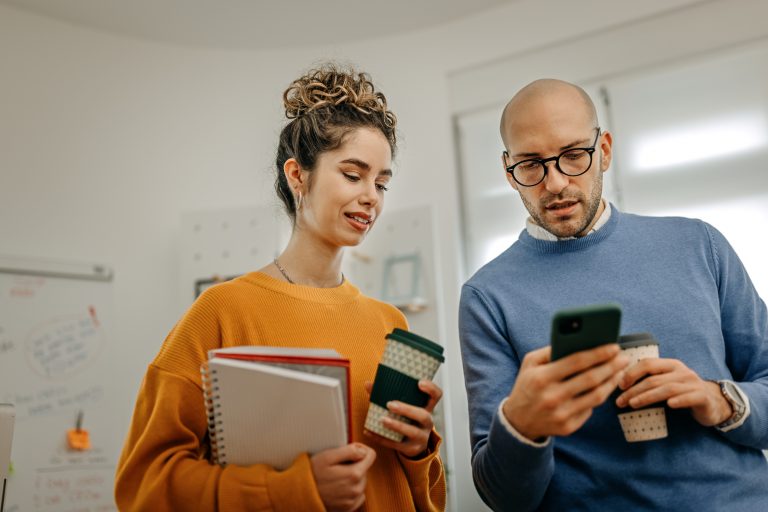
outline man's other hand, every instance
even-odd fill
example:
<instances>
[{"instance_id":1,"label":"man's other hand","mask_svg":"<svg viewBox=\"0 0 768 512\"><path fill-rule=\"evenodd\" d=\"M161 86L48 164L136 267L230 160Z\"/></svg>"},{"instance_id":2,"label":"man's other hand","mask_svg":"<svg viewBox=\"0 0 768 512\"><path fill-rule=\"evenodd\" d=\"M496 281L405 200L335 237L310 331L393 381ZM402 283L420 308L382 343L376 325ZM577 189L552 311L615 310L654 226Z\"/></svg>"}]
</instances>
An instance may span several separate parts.
<instances>
[{"instance_id":1,"label":"man's other hand","mask_svg":"<svg viewBox=\"0 0 768 512\"><path fill-rule=\"evenodd\" d=\"M723 396L717 383L701 379L696 372L692 370L679 360L671 359L652 358L642 360L627 370L619 384L620 389L624 391L616 400L616 405L620 407L628 406L636 409L664 401L670 408L677 409L689 408L695 420L704 426L715 426L727 420L733 413L732 407Z\"/></svg>"}]
</instances>

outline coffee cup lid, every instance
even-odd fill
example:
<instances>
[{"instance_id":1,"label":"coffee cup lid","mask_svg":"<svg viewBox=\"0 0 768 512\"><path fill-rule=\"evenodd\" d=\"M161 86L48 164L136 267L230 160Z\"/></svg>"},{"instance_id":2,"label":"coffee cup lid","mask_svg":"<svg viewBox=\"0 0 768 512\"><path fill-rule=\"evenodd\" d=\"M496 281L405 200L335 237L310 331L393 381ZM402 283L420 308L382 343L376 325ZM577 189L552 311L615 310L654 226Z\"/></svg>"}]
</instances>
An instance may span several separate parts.
<instances>
[{"instance_id":1,"label":"coffee cup lid","mask_svg":"<svg viewBox=\"0 0 768 512\"><path fill-rule=\"evenodd\" d=\"M441 362L444 362L443 347L436 343L423 337L402 329L395 328L391 333L387 334L386 338L394 339L420 351L425 353Z\"/></svg>"},{"instance_id":2,"label":"coffee cup lid","mask_svg":"<svg viewBox=\"0 0 768 512\"><path fill-rule=\"evenodd\" d=\"M652 334L645 332L635 333L623 335L619 337L618 343L622 349L632 348L634 347L650 345L659 345L659 344Z\"/></svg>"}]
</instances>

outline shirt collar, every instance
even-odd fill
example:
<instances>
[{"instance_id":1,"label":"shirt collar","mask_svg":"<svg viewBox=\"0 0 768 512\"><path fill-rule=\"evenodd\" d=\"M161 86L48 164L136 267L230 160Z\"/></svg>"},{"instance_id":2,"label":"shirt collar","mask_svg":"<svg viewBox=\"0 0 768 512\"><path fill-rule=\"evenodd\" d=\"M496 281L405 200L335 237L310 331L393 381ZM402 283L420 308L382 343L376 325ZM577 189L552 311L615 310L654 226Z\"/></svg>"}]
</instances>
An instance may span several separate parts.
<instances>
[{"instance_id":1,"label":"shirt collar","mask_svg":"<svg viewBox=\"0 0 768 512\"><path fill-rule=\"evenodd\" d=\"M532 218L528 217L526 221L526 229L530 236L536 239L548 241L555 241L575 239L577 237L563 237L561 238L556 236L534 222ZM609 219L611 215L611 206L609 202L601 199L604 205L604 210L599 218L587 235L594 233L602 227Z\"/></svg>"}]
</instances>

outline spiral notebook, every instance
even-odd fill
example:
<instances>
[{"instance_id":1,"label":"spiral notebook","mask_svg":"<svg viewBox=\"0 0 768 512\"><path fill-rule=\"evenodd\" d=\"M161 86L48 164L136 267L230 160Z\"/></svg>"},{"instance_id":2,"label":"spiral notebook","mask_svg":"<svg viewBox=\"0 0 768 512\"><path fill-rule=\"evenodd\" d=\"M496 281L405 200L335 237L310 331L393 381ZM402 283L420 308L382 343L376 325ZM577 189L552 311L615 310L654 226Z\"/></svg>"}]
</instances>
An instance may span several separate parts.
<instances>
[{"instance_id":1,"label":"spiral notebook","mask_svg":"<svg viewBox=\"0 0 768 512\"><path fill-rule=\"evenodd\" d=\"M232 464L239 465L266 464L280 470L288 468L298 455L305 452L313 454L326 449L341 446L350 441L349 390L349 361L342 358L334 350L252 346L244 346L210 351L208 361L202 365L203 384L213 462L222 465Z\"/></svg>"}]
</instances>

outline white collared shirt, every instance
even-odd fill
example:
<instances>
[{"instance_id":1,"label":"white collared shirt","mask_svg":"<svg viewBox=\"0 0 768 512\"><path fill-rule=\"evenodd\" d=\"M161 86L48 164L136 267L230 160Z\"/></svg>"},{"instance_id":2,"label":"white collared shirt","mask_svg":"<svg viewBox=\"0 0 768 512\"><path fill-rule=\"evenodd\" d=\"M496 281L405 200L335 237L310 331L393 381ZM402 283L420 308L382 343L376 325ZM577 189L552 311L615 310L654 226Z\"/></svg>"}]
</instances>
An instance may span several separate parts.
<instances>
[{"instance_id":1,"label":"white collared shirt","mask_svg":"<svg viewBox=\"0 0 768 512\"><path fill-rule=\"evenodd\" d=\"M577 237L558 237L537 224L535 222L532 217L528 217L526 221L526 229L530 236L539 240L552 241L574 239ZM606 224L611 215L611 207L609 202L602 199L601 200L604 205L604 210L587 235L592 234Z\"/></svg>"}]
</instances>

